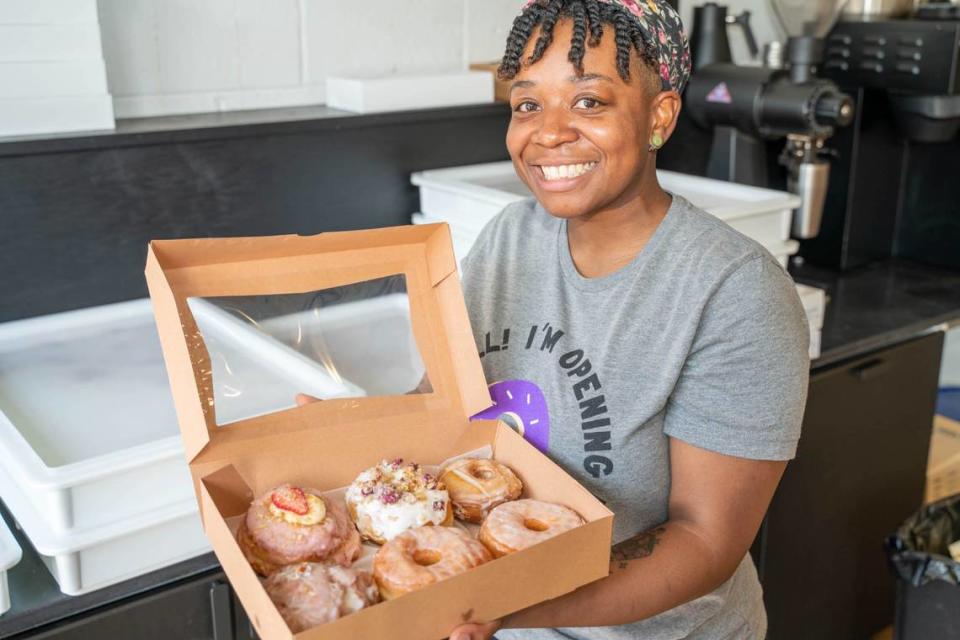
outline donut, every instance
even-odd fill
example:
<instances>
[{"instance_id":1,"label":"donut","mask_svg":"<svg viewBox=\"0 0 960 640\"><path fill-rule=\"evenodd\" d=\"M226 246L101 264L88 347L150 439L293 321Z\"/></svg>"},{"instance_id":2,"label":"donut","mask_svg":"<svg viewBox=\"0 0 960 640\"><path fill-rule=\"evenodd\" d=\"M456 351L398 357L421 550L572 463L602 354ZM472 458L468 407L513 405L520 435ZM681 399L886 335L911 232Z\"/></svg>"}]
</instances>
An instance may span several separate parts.
<instances>
[{"instance_id":1,"label":"donut","mask_svg":"<svg viewBox=\"0 0 960 640\"><path fill-rule=\"evenodd\" d=\"M495 557L500 557L526 548L560 534L583 524L583 520L576 512L562 505L529 499L504 503L492 509L480 528L478 538L492 553Z\"/></svg>"},{"instance_id":2,"label":"donut","mask_svg":"<svg viewBox=\"0 0 960 640\"><path fill-rule=\"evenodd\" d=\"M489 388L492 404L489 408L475 415L470 419L504 419L509 423L533 446L544 453L548 452L550 428L549 412L545 396L539 387L533 382L522 380L508 380L492 384Z\"/></svg>"},{"instance_id":3,"label":"donut","mask_svg":"<svg viewBox=\"0 0 960 640\"><path fill-rule=\"evenodd\" d=\"M383 544L409 529L426 525L450 526L453 521L453 514L447 490L442 483L415 463L404 464L402 459L397 458L391 461L384 460L359 475L347 490L345 498L349 513L364 539Z\"/></svg>"},{"instance_id":4,"label":"donut","mask_svg":"<svg viewBox=\"0 0 960 640\"><path fill-rule=\"evenodd\" d=\"M265 493L254 500L241 523L237 533L238 544L255 571L266 577L283 566L297 563L327 561L349 567L359 556L361 550L360 537L342 506L333 501L325 500L318 491L284 484Z\"/></svg>"},{"instance_id":5,"label":"donut","mask_svg":"<svg viewBox=\"0 0 960 640\"><path fill-rule=\"evenodd\" d=\"M449 492L455 516L464 521L480 524L492 508L507 501L516 500L522 492L522 484L512 470L497 461L486 459L464 458L452 462L442 471L440 478Z\"/></svg>"},{"instance_id":6,"label":"donut","mask_svg":"<svg viewBox=\"0 0 960 640\"><path fill-rule=\"evenodd\" d=\"M491 560L492 556L485 546L461 529L454 527L422 527L408 530L397 536L378 550L373 561L373 575L383 598L389 600L457 575Z\"/></svg>"},{"instance_id":7,"label":"donut","mask_svg":"<svg viewBox=\"0 0 960 640\"><path fill-rule=\"evenodd\" d=\"M370 573L328 564L306 562L286 566L271 574L264 583L264 588L292 632L297 633L321 624L327 623L376 603L380 600L378 591Z\"/></svg>"}]
</instances>

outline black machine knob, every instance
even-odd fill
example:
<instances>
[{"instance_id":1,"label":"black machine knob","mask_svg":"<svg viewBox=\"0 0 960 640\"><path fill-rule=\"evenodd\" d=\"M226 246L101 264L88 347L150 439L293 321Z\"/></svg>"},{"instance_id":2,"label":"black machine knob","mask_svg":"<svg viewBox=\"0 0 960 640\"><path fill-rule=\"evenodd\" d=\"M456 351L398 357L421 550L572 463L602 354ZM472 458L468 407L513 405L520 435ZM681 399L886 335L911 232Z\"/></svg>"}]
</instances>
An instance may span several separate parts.
<instances>
[{"instance_id":1,"label":"black machine knob","mask_svg":"<svg viewBox=\"0 0 960 640\"><path fill-rule=\"evenodd\" d=\"M814 115L816 122L822 126L837 127L844 127L850 124L854 117L854 104L852 98L847 94L828 92L820 96L814 104Z\"/></svg>"}]
</instances>

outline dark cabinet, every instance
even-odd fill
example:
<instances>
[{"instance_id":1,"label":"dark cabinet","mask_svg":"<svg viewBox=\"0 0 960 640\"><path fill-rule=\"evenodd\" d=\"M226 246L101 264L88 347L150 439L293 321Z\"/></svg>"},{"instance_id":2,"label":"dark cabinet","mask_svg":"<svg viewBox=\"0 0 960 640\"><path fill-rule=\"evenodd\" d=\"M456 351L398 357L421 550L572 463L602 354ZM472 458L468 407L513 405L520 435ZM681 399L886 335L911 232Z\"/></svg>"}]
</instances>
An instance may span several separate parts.
<instances>
[{"instance_id":1,"label":"dark cabinet","mask_svg":"<svg viewBox=\"0 0 960 640\"><path fill-rule=\"evenodd\" d=\"M251 640L254 636L250 624L222 574L214 577L207 576L160 590L48 629L20 636L32 640L88 640L94 638L106 640L125 640L133 638L140 640Z\"/></svg>"},{"instance_id":2,"label":"dark cabinet","mask_svg":"<svg viewBox=\"0 0 960 640\"><path fill-rule=\"evenodd\" d=\"M927 456L944 335L935 333L814 374L811 378L809 399L797 458L790 464L773 501L756 549L769 619L769 640L797 640L866 639L892 622L894 606L894 582L888 570L881 542L922 503Z\"/></svg>"}]
</instances>

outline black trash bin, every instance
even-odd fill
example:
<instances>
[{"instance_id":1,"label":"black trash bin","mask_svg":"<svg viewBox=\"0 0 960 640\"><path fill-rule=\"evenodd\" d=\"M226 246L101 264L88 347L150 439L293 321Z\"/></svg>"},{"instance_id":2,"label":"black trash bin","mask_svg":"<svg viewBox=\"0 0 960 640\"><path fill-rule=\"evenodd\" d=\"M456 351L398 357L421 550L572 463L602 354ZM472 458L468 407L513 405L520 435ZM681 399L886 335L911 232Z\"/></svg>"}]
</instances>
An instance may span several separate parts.
<instances>
[{"instance_id":1,"label":"black trash bin","mask_svg":"<svg viewBox=\"0 0 960 640\"><path fill-rule=\"evenodd\" d=\"M897 582L895 621L895 640L932 640L960 638L960 563L951 559L948 549L950 544L960 539L960 494L930 504L909 518L886 542L888 557Z\"/></svg>"}]
</instances>

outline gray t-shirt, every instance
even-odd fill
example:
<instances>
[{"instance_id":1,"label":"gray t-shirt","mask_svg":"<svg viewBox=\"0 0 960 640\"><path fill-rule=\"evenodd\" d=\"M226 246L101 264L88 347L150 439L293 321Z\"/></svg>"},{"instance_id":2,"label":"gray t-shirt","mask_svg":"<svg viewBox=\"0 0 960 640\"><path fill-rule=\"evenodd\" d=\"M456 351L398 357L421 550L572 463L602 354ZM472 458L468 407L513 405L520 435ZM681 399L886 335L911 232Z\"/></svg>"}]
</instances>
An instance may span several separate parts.
<instances>
[{"instance_id":1,"label":"gray t-shirt","mask_svg":"<svg viewBox=\"0 0 960 640\"><path fill-rule=\"evenodd\" d=\"M806 397L809 370L807 321L791 278L765 249L677 195L670 210L644 249L625 268L604 277L587 279L577 271L569 251L565 224L531 199L508 207L485 227L462 266L466 303L488 383L505 381L497 405L523 423L524 435L614 511L614 544L666 521L670 488L669 436L713 452L752 459L787 460L795 455ZM621 627L500 631L498 639L681 639L764 638L766 626L761 590L753 564L747 555L731 579L713 593L648 620ZM529 407L538 387L546 404L546 416Z\"/></svg>"}]
</instances>

